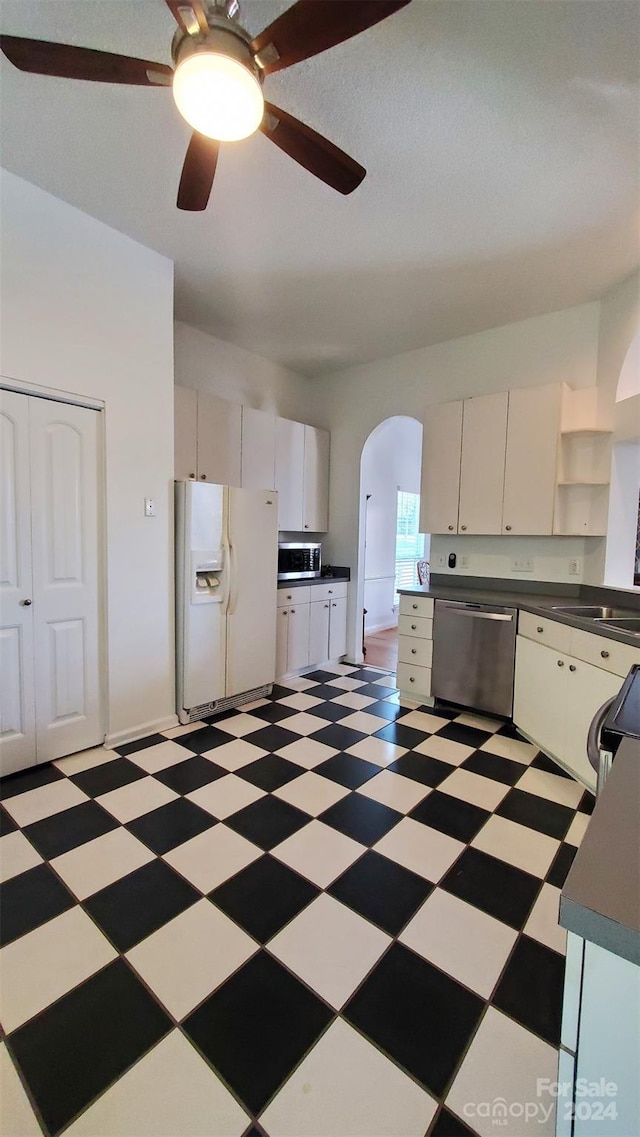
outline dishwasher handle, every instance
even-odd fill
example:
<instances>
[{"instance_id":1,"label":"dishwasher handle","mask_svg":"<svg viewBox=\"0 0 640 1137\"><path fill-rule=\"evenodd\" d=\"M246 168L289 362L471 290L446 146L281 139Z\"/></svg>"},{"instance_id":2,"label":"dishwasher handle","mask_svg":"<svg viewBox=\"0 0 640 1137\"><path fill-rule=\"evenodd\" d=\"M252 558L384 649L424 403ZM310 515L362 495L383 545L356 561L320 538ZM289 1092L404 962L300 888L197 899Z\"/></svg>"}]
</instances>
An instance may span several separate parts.
<instances>
[{"instance_id":1,"label":"dishwasher handle","mask_svg":"<svg viewBox=\"0 0 640 1137\"><path fill-rule=\"evenodd\" d=\"M594 715L589 728L587 740L587 756L591 766L598 775L600 770L600 735L603 724L611 707L616 699L615 695L605 702Z\"/></svg>"},{"instance_id":2,"label":"dishwasher handle","mask_svg":"<svg viewBox=\"0 0 640 1137\"><path fill-rule=\"evenodd\" d=\"M512 614L493 612L487 612L472 608L465 608L455 606L455 614L458 616L464 616L476 619L480 619L505 622L512 622L514 618Z\"/></svg>"}]
</instances>

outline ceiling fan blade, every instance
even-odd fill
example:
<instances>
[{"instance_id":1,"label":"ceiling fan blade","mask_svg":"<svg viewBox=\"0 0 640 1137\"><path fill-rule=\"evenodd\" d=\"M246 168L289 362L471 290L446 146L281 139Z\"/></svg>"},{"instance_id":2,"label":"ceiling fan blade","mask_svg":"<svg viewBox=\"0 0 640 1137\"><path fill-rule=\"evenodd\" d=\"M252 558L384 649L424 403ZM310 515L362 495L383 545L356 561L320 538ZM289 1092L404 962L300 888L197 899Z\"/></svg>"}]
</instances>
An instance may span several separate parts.
<instances>
[{"instance_id":1,"label":"ceiling fan blade","mask_svg":"<svg viewBox=\"0 0 640 1137\"><path fill-rule=\"evenodd\" d=\"M265 115L259 129L282 150L306 169L328 185L344 195L350 194L359 186L366 174L366 170L347 154L308 126L267 101L265 105Z\"/></svg>"},{"instance_id":2,"label":"ceiling fan blade","mask_svg":"<svg viewBox=\"0 0 640 1137\"><path fill-rule=\"evenodd\" d=\"M177 208L187 211L203 211L207 206L216 170L220 145L218 141L194 132L190 141L184 161L177 197Z\"/></svg>"},{"instance_id":3,"label":"ceiling fan blade","mask_svg":"<svg viewBox=\"0 0 640 1137\"><path fill-rule=\"evenodd\" d=\"M173 69L163 64L86 48L4 35L0 35L0 48L13 65L23 71L51 76L83 80L136 85L163 86L172 81Z\"/></svg>"},{"instance_id":4,"label":"ceiling fan blade","mask_svg":"<svg viewBox=\"0 0 640 1137\"><path fill-rule=\"evenodd\" d=\"M206 34L209 30L205 9L201 0L164 0L179 26L186 34L195 34L200 31Z\"/></svg>"},{"instance_id":5,"label":"ceiling fan blade","mask_svg":"<svg viewBox=\"0 0 640 1137\"><path fill-rule=\"evenodd\" d=\"M408 0L313 0L300 0L286 11L253 40L252 47L257 62L266 74L285 68L326 50L364 31L408 4Z\"/></svg>"}]
</instances>

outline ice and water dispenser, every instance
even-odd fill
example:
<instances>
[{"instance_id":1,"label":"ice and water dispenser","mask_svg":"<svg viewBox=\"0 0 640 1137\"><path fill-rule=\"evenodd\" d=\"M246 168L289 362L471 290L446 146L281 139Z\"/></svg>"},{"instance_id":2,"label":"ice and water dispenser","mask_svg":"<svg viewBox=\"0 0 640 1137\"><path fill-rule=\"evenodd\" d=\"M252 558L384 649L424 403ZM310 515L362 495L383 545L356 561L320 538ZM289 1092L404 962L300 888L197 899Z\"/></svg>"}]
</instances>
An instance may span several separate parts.
<instances>
[{"instance_id":1,"label":"ice and water dispenser","mask_svg":"<svg viewBox=\"0 0 640 1137\"><path fill-rule=\"evenodd\" d=\"M206 550L192 551L191 561L192 593L192 602L196 604L221 602L223 597L221 577L224 567L224 548L216 551Z\"/></svg>"}]
</instances>

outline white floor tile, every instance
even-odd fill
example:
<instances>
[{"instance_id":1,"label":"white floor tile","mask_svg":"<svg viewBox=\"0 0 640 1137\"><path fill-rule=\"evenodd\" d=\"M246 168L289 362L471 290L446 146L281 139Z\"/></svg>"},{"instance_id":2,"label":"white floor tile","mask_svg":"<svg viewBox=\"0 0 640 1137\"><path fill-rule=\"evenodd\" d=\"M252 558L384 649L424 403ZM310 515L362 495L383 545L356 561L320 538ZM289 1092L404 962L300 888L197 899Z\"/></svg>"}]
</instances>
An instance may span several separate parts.
<instances>
[{"instance_id":1,"label":"white floor tile","mask_svg":"<svg viewBox=\"0 0 640 1137\"><path fill-rule=\"evenodd\" d=\"M518 761L528 765L538 753L538 749L524 740L514 739L499 734L495 734L483 743L480 748L496 755Z\"/></svg>"},{"instance_id":2,"label":"white floor tile","mask_svg":"<svg viewBox=\"0 0 640 1137\"><path fill-rule=\"evenodd\" d=\"M0 882L6 881L24 872L42 862L42 858L23 834L19 830L0 837Z\"/></svg>"},{"instance_id":3,"label":"white floor tile","mask_svg":"<svg viewBox=\"0 0 640 1137\"><path fill-rule=\"evenodd\" d=\"M285 746L275 752L280 756L308 770L312 769L339 752L334 748L307 737L303 737ZM318 729L322 729L322 720L318 720L319 724Z\"/></svg>"},{"instance_id":4,"label":"white floor tile","mask_svg":"<svg viewBox=\"0 0 640 1137\"><path fill-rule=\"evenodd\" d=\"M51 865L76 897L83 900L154 859L154 854L140 841L125 829L118 828L53 859Z\"/></svg>"},{"instance_id":5,"label":"white floor tile","mask_svg":"<svg viewBox=\"0 0 640 1137\"><path fill-rule=\"evenodd\" d=\"M438 787L439 791L444 792L487 810L494 811L509 791L511 787L458 767Z\"/></svg>"},{"instance_id":6,"label":"white floor tile","mask_svg":"<svg viewBox=\"0 0 640 1137\"><path fill-rule=\"evenodd\" d=\"M73 807L90 799L73 783L65 777L38 788L11 797L3 801L3 806L20 827L25 826Z\"/></svg>"},{"instance_id":7,"label":"white floor tile","mask_svg":"<svg viewBox=\"0 0 640 1137\"><path fill-rule=\"evenodd\" d=\"M435 889L398 938L417 953L484 997L489 998L517 938L517 932L499 921L440 889Z\"/></svg>"},{"instance_id":8,"label":"white floor tile","mask_svg":"<svg viewBox=\"0 0 640 1137\"><path fill-rule=\"evenodd\" d=\"M300 712L282 721L281 725L288 730L305 737L314 733L323 727L323 720L314 715L303 712ZM303 697L301 696L292 696L295 697Z\"/></svg>"},{"instance_id":9,"label":"white floor tile","mask_svg":"<svg viewBox=\"0 0 640 1137\"><path fill-rule=\"evenodd\" d=\"M2 987L0 997L0 1017L6 1033L14 1030L118 956L107 939L80 907L75 907L0 949L0 966L2 973Z\"/></svg>"},{"instance_id":10,"label":"white floor tile","mask_svg":"<svg viewBox=\"0 0 640 1137\"><path fill-rule=\"evenodd\" d=\"M325 888L340 875L366 851L364 846L321 822L316 820L294 834L272 850L271 854L320 887Z\"/></svg>"},{"instance_id":11,"label":"white floor tile","mask_svg":"<svg viewBox=\"0 0 640 1137\"><path fill-rule=\"evenodd\" d=\"M366 711L357 711L340 720L340 725L370 735L388 726L389 724L388 720L376 715L371 714Z\"/></svg>"},{"instance_id":12,"label":"white floor tile","mask_svg":"<svg viewBox=\"0 0 640 1137\"><path fill-rule=\"evenodd\" d=\"M351 709L355 711L361 710L377 701L369 696L361 695L354 691L349 691L342 695L338 696L332 701L340 705Z\"/></svg>"},{"instance_id":13,"label":"white floor tile","mask_svg":"<svg viewBox=\"0 0 640 1137\"><path fill-rule=\"evenodd\" d=\"M65 1131L67 1137L190 1137L240 1137L249 1124L248 1117L216 1075L179 1031L174 1030L129 1070Z\"/></svg>"},{"instance_id":14,"label":"white floor tile","mask_svg":"<svg viewBox=\"0 0 640 1137\"><path fill-rule=\"evenodd\" d=\"M259 948L258 944L213 904L207 899L203 899L173 919L128 952L127 957L148 985L177 1020L182 1019L253 955Z\"/></svg>"},{"instance_id":15,"label":"white floor tile","mask_svg":"<svg viewBox=\"0 0 640 1137\"><path fill-rule=\"evenodd\" d=\"M584 793L584 787L573 779L549 773L545 771L530 767L518 782L518 789L528 792L571 808L576 808Z\"/></svg>"},{"instance_id":16,"label":"white floor tile","mask_svg":"<svg viewBox=\"0 0 640 1137\"><path fill-rule=\"evenodd\" d=\"M558 924L559 912L559 906L561 890L545 882L524 928L526 934L544 943L561 954L566 954L567 931Z\"/></svg>"},{"instance_id":17,"label":"white floor tile","mask_svg":"<svg viewBox=\"0 0 640 1137\"><path fill-rule=\"evenodd\" d=\"M190 755L183 746L170 740L135 752L128 756L129 760L151 775L185 760Z\"/></svg>"},{"instance_id":18,"label":"white floor tile","mask_svg":"<svg viewBox=\"0 0 640 1137\"><path fill-rule=\"evenodd\" d=\"M270 700L265 698L260 698L248 701L242 704L242 709L243 713L249 714L255 710L269 704Z\"/></svg>"},{"instance_id":19,"label":"white floor tile","mask_svg":"<svg viewBox=\"0 0 640 1137\"><path fill-rule=\"evenodd\" d=\"M303 676L293 676L283 679L281 685L289 689L297 691L305 691L310 688L317 685L317 680L310 680Z\"/></svg>"},{"instance_id":20,"label":"white floor tile","mask_svg":"<svg viewBox=\"0 0 640 1137\"><path fill-rule=\"evenodd\" d=\"M497 1131L504 1137L527 1137L530 1133L540 1137L553 1137L555 1130L555 1099L537 1094L537 1079L557 1080L557 1050L490 1006L481 1023L446 1099L446 1106L482 1137L494 1137ZM527 1102L536 1106L535 1115L525 1118L524 1109ZM500 1128L496 1127L496 1119L500 1120Z\"/></svg>"},{"instance_id":21,"label":"white floor tile","mask_svg":"<svg viewBox=\"0 0 640 1137\"><path fill-rule=\"evenodd\" d=\"M395 687L396 683L396 674L392 672L381 675L379 678L374 679L372 683L388 687Z\"/></svg>"},{"instance_id":22,"label":"white floor tile","mask_svg":"<svg viewBox=\"0 0 640 1137\"><path fill-rule=\"evenodd\" d=\"M101 747L96 747L79 752L75 754L69 755L54 761L53 765L67 776L77 774L114 760L118 757L117 752Z\"/></svg>"},{"instance_id":23,"label":"white floor tile","mask_svg":"<svg viewBox=\"0 0 640 1137\"><path fill-rule=\"evenodd\" d=\"M346 796L350 791L342 786L316 774L311 771L307 772L275 791L274 795L315 817Z\"/></svg>"},{"instance_id":24,"label":"white floor tile","mask_svg":"<svg viewBox=\"0 0 640 1137\"><path fill-rule=\"evenodd\" d=\"M419 744L414 748L417 752L446 762L454 766L458 766L474 752L474 748L437 735L433 735Z\"/></svg>"},{"instance_id":25,"label":"white floor tile","mask_svg":"<svg viewBox=\"0 0 640 1137\"><path fill-rule=\"evenodd\" d=\"M494 814L487 821L471 843L475 847L491 855L518 867L541 878L546 875L560 846L560 841L547 835Z\"/></svg>"},{"instance_id":26,"label":"white floor tile","mask_svg":"<svg viewBox=\"0 0 640 1137\"><path fill-rule=\"evenodd\" d=\"M278 700L278 704L299 711L306 711L315 706L319 705L323 701L305 693L300 691Z\"/></svg>"},{"instance_id":27,"label":"white floor tile","mask_svg":"<svg viewBox=\"0 0 640 1137\"><path fill-rule=\"evenodd\" d=\"M373 763L381 767L386 767L407 752L406 748L399 746L386 740L373 737L366 737L348 748L346 752L360 758Z\"/></svg>"},{"instance_id":28,"label":"white floor tile","mask_svg":"<svg viewBox=\"0 0 640 1137\"><path fill-rule=\"evenodd\" d=\"M590 820L590 815L585 814L578 812L575 816L564 839L568 843L575 846L580 846Z\"/></svg>"},{"instance_id":29,"label":"white floor tile","mask_svg":"<svg viewBox=\"0 0 640 1137\"><path fill-rule=\"evenodd\" d=\"M436 884L448 870L465 848L464 844L410 818L405 817L375 845L375 850L430 881Z\"/></svg>"},{"instance_id":30,"label":"white floor tile","mask_svg":"<svg viewBox=\"0 0 640 1137\"><path fill-rule=\"evenodd\" d=\"M420 711L415 710L402 717L400 721L403 726L408 726L432 734L438 730L448 725L450 720Z\"/></svg>"},{"instance_id":31,"label":"white floor tile","mask_svg":"<svg viewBox=\"0 0 640 1137\"><path fill-rule=\"evenodd\" d=\"M226 717L217 721L212 724L227 733L237 738L241 738L257 730L264 728L265 724L263 720L248 713L241 713Z\"/></svg>"},{"instance_id":32,"label":"white floor tile","mask_svg":"<svg viewBox=\"0 0 640 1137\"><path fill-rule=\"evenodd\" d=\"M169 739L173 739L184 736L196 730L203 729L207 724L202 721L197 721L190 723L170 728L161 732L163 736Z\"/></svg>"},{"instance_id":33,"label":"white floor tile","mask_svg":"<svg viewBox=\"0 0 640 1137\"><path fill-rule=\"evenodd\" d=\"M383 770L358 788L358 793L404 813L408 813L412 809L431 792L429 787L388 770Z\"/></svg>"},{"instance_id":34,"label":"white floor tile","mask_svg":"<svg viewBox=\"0 0 640 1137\"><path fill-rule=\"evenodd\" d=\"M423 1137L436 1111L436 1103L426 1092L342 1019L337 1019L297 1069L260 1118L270 1137Z\"/></svg>"},{"instance_id":35,"label":"white floor tile","mask_svg":"<svg viewBox=\"0 0 640 1137\"><path fill-rule=\"evenodd\" d=\"M494 719L483 715L464 712L456 718L456 724L465 725L491 733L498 731L504 725L503 720Z\"/></svg>"},{"instance_id":36,"label":"white floor tile","mask_svg":"<svg viewBox=\"0 0 640 1137\"><path fill-rule=\"evenodd\" d=\"M42 1130L30 1105L22 1084L4 1043L0 1047L0 1131L8 1137L42 1137Z\"/></svg>"},{"instance_id":37,"label":"white floor tile","mask_svg":"<svg viewBox=\"0 0 640 1137\"><path fill-rule=\"evenodd\" d=\"M336 1009L340 1009L391 942L391 937L333 898L324 893L318 897L269 942L267 949Z\"/></svg>"},{"instance_id":38,"label":"white floor tile","mask_svg":"<svg viewBox=\"0 0 640 1137\"><path fill-rule=\"evenodd\" d=\"M176 799L179 795L150 775L101 795L95 800L124 825L128 822Z\"/></svg>"},{"instance_id":39,"label":"white floor tile","mask_svg":"<svg viewBox=\"0 0 640 1137\"><path fill-rule=\"evenodd\" d=\"M361 686L365 685L363 681L355 679L348 675L336 676L338 677L330 679L330 685L334 687L340 688L346 691L356 690Z\"/></svg>"},{"instance_id":40,"label":"white floor tile","mask_svg":"<svg viewBox=\"0 0 640 1137\"><path fill-rule=\"evenodd\" d=\"M227 818L241 809L264 796L264 791L241 778L233 774L228 774L186 795L187 799L193 802L220 820Z\"/></svg>"},{"instance_id":41,"label":"white floor tile","mask_svg":"<svg viewBox=\"0 0 640 1137\"><path fill-rule=\"evenodd\" d=\"M203 756L218 765L232 772L242 768L252 762L264 757L267 751L241 738L237 738L203 753Z\"/></svg>"},{"instance_id":42,"label":"white floor tile","mask_svg":"<svg viewBox=\"0 0 640 1137\"><path fill-rule=\"evenodd\" d=\"M237 833L220 823L165 854L163 859L201 891L207 893L251 863L263 854L261 850Z\"/></svg>"}]
</instances>

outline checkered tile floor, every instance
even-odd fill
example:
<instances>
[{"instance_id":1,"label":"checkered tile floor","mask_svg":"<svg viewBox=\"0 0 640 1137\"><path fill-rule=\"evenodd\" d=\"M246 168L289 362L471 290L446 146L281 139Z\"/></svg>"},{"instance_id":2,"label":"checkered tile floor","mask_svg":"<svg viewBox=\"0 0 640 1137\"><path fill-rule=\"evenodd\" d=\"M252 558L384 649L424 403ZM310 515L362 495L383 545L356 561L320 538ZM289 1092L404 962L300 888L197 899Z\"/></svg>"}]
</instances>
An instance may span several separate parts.
<instances>
[{"instance_id":1,"label":"checkered tile floor","mask_svg":"<svg viewBox=\"0 0 640 1137\"><path fill-rule=\"evenodd\" d=\"M478 1102L535 1100L536 1077L556 1078L565 936L556 924L559 891L588 821L592 798L502 723L458 711L401 705L390 674L341 665L293 679L267 699L209 721L167 731L111 751L91 750L1 781L2 1025L3 1137L66 1133L76 1137L405 1137L455 1137L496 1132ZM536 1118L530 1129L541 1135L554 1130ZM519 1118L516 1137L529 1131Z\"/></svg>"}]
</instances>

